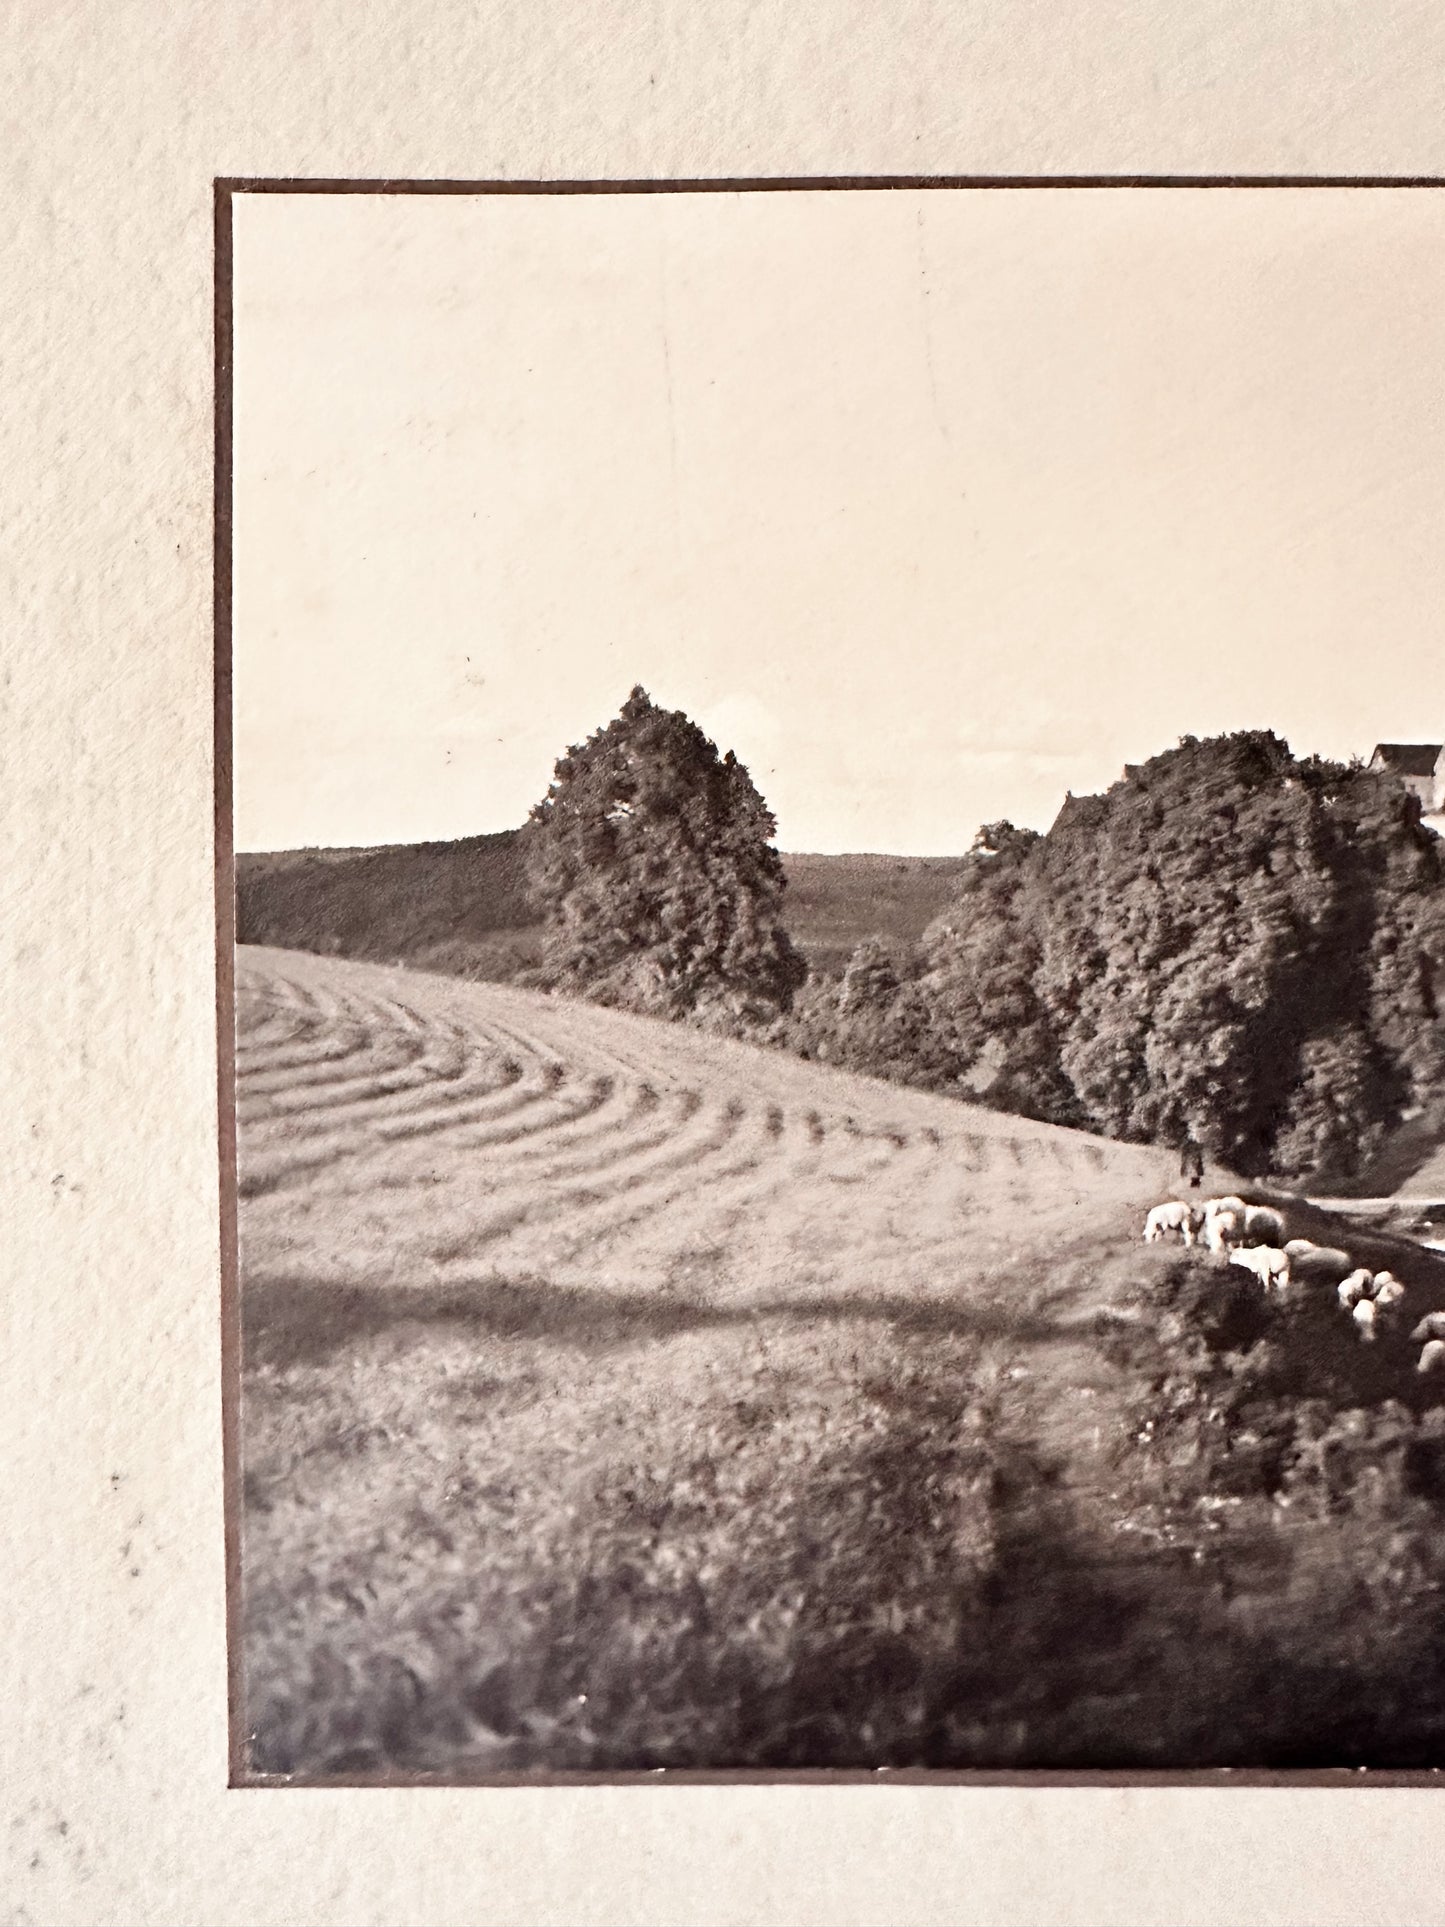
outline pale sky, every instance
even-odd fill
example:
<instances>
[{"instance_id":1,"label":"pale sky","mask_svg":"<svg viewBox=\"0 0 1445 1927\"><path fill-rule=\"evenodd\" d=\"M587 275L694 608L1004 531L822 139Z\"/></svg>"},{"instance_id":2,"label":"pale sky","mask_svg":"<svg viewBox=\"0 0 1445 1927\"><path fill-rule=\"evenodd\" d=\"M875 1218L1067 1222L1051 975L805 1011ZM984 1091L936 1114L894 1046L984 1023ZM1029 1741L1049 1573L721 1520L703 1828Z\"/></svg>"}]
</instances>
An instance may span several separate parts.
<instances>
[{"instance_id":1,"label":"pale sky","mask_svg":"<svg viewBox=\"0 0 1445 1927\"><path fill-rule=\"evenodd\" d=\"M613 716L636 681L739 754L775 812L783 850L959 853L995 817L1046 828L1066 791L1094 791L1184 734L1271 725L1301 751L1368 754L1375 740L1445 738L1445 190L959 191L540 197L238 196L235 202L235 813L240 850L453 837L517 825L545 791L556 755Z\"/></svg>"}]
</instances>

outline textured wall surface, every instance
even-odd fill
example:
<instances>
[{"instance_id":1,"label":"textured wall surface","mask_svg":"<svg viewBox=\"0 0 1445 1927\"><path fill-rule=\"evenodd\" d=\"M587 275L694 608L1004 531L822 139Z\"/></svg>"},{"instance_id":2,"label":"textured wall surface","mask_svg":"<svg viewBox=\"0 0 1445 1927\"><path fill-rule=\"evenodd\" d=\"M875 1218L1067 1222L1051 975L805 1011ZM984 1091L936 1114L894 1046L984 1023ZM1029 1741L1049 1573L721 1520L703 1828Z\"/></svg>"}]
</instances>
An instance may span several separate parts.
<instances>
[{"instance_id":1,"label":"textured wall surface","mask_svg":"<svg viewBox=\"0 0 1445 1927\"><path fill-rule=\"evenodd\" d=\"M548 5L545 0L289 0L216 9L151 0L48 0L11 13L4 30L0 463L0 713L4 719L0 958L5 1089L4 1339L0 1346L0 1637L7 1715L0 1729L0 1921L59 1927L475 1927L475 1923L749 1923L1414 1922L1445 1920L1431 1840L1445 1820L1431 1791L786 1787L295 1793L227 1792L215 1157L211 799L211 183L216 174L510 177L920 172L1445 172L1445 15L1425 0L1082 4L827 0L788 9L727 0Z\"/></svg>"}]
</instances>

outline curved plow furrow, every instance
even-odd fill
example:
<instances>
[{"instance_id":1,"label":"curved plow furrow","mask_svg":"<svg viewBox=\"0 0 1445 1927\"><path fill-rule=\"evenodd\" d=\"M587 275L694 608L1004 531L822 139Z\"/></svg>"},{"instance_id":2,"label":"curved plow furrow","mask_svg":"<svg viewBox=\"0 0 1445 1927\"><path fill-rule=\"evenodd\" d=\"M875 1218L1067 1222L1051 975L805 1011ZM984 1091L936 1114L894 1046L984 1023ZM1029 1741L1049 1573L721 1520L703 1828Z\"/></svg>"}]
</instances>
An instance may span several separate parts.
<instances>
[{"instance_id":1,"label":"curved plow furrow","mask_svg":"<svg viewBox=\"0 0 1445 1927\"><path fill-rule=\"evenodd\" d=\"M378 1139L394 1145L411 1140L442 1138L457 1153L468 1148L467 1134L470 1127L482 1127L514 1119L517 1114L555 1099L558 1087L554 1081L542 1081L533 1070L503 1086L473 1099L461 1098L429 1102L412 1111L380 1120L372 1126Z\"/></svg>"},{"instance_id":2,"label":"curved plow furrow","mask_svg":"<svg viewBox=\"0 0 1445 1927\"><path fill-rule=\"evenodd\" d=\"M355 1146L330 1146L309 1156L297 1151L270 1157L242 1151L238 1164L237 1191L242 1205L304 1182L308 1179L331 1169L340 1159L357 1154L364 1155L370 1147L359 1143ZM243 1272L245 1267L245 1249L243 1232Z\"/></svg>"},{"instance_id":3,"label":"curved plow furrow","mask_svg":"<svg viewBox=\"0 0 1445 1927\"><path fill-rule=\"evenodd\" d=\"M761 1160L761 1146L744 1147L721 1166L704 1161L732 1142L736 1125L725 1137L719 1129L691 1150L621 1176L607 1191L583 1184L487 1184L488 1167L478 1175L486 1207L459 1222L453 1213L453 1230L436 1256L473 1260L502 1238L509 1239L508 1266L526 1262L516 1241L525 1233L540 1234L549 1256L579 1246L592 1256L677 1194L680 1177L690 1198L721 1181L754 1171ZM578 1227L577 1235L556 1244L554 1227L563 1222Z\"/></svg>"},{"instance_id":4,"label":"curved plow furrow","mask_svg":"<svg viewBox=\"0 0 1445 1927\"><path fill-rule=\"evenodd\" d=\"M604 1162L600 1156L568 1174L594 1178L593 1188L609 1198L629 1193L672 1173L702 1166L731 1147L747 1114L740 1100L732 1100L719 1111L703 1104L696 1092L681 1093L677 1108L678 1124L653 1146L664 1154L656 1158L648 1152L637 1162L637 1145L630 1146L625 1160Z\"/></svg>"},{"instance_id":5,"label":"curved plow furrow","mask_svg":"<svg viewBox=\"0 0 1445 1927\"><path fill-rule=\"evenodd\" d=\"M566 1223L562 1236L549 1235L540 1247L526 1246L527 1256L509 1251L509 1262L567 1264L584 1255L590 1267L607 1252L630 1240L661 1213L684 1207L690 1219L718 1186L746 1178L750 1185L768 1160L771 1144L757 1118L746 1132L715 1133L706 1154L673 1155L614 1180L605 1192L590 1187L560 1192L561 1210L531 1214L529 1225Z\"/></svg>"},{"instance_id":6,"label":"curved plow furrow","mask_svg":"<svg viewBox=\"0 0 1445 1927\"><path fill-rule=\"evenodd\" d=\"M520 1029L493 1019L487 1024L488 1031L499 1047L552 1068L552 1074L574 1075L583 1072L612 1075L626 1080L645 1073L635 1072L632 1066L608 1051L596 1049L579 1051L568 1047L563 1039L553 1036L544 1039L529 1029Z\"/></svg>"},{"instance_id":7,"label":"curved plow furrow","mask_svg":"<svg viewBox=\"0 0 1445 1927\"><path fill-rule=\"evenodd\" d=\"M388 1069L385 1057L378 1060L374 1075L347 1079L289 1107L274 1103L255 1113L259 1119L284 1119L299 1129L312 1131L365 1126L374 1121L416 1113L421 1105L437 1102L458 1106L487 1101L518 1087L524 1073L514 1060L475 1056L458 1071L412 1060Z\"/></svg>"},{"instance_id":8,"label":"curved plow furrow","mask_svg":"<svg viewBox=\"0 0 1445 1927\"><path fill-rule=\"evenodd\" d=\"M425 1078L427 1074L418 1062L421 1041L394 1036L371 1038L332 1064L311 1066L291 1076L273 1072L262 1078L241 1076L240 1097L258 1110L277 1115L299 1115L316 1110L339 1107Z\"/></svg>"},{"instance_id":9,"label":"curved plow furrow","mask_svg":"<svg viewBox=\"0 0 1445 1927\"><path fill-rule=\"evenodd\" d=\"M647 1156L658 1149L676 1145L683 1129L702 1109L702 1095L695 1091L682 1091L660 1098L650 1085L635 1091L629 1113L629 1129L621 1127L596 1143L589 1140L581 1149L581 1155L561 1156L548 1163L544 1176L571 1179L609 1174L630 1161ZM553 1147L547 1145L540 1150L550 1152Z\"/></svg>"},{"instance_id":10,"label":"curved plow furrow","mask_svg":"<svg viewBox=\"0 0 1445 1927\"><path fill-rule=\"evenodd\" d=\"M752 1146L722 1166L713 1161L737 1138L737 1119L707 1122L707 1128L686 1141L675 1135L667 1139L663 1153L603 1174L598 1182L577 1182L575 1173L542 1184L480 1164L474 1182L478 1199L486 1201L487 1214L474 1222L496 1224L498 1211L506 1218L505 1230L545 1227L548 1252L554 1254L574 1247L593 1252L616 1225L638 1223L659 1201L674 1196L680 1179L699 1188L718 1177L755 1164L759 1152ZM558 1243L553 1228L566 1223L577 1234ZM509 1251L509 1262L517 1262L516 1254Z\"/></svg>"},{"instance_id":11,"label":"curved plow furrow","mask_svg":"<svg viewBox=\"0 0 1445 1927\"><path fill-rule=\"evenodd\" d=\"M250 1049L243 1042L238 1049L238 1070L249 1080L274 1079L279 1087L286 1087L294 1076L314 1064L324 1068L354 1052L367 1050L372 1043L373 1029L359 1020L343 1024L331 1024L315 1016L297 1027L292 1039L280 1044L271 1044Z\"/></svg>"},{"instance_id":12,"label":"curved plow furrow","mask_svg":"<svg viewBox=\"0 0 1445 1927\"><path fill-rule=\"evenodd\" d=\"M490 1028L517 1049L557 1056L569 1064L581 1064L641 1083L663 1086L695 1082L695 1068L672 1061L666 1050L644 1051L624 1045L590 1021L596 1014L589 1006L547 1000L545 1039L539 1026L506 1024L493 1017L489 1019Z\"/></svg>"},{"instance_id":13,"label":"curved plow furrow","mask_svg":"<svg viewBox=\"0 0 1445 1927\"><path fill-rule=\"evenodd\" d=\"M237 976L240 1172L249 1265L326 1245L327 1216L348 1198L346 1269L370 1277L505 1249L507 1261L585 1279L596 1271L665 1283L676 1269L703 1276L698 1250L724 1250L713 1268L733 1292L761 1280L780 1290L818 1269L808 1258L894 1273L903 1245L931 1278L952 1276L958 1239L978 1239L990 1196L1014 1218L1037 1202L1050 1210L1106 1173L1125 1183L1148 1165L1146 1153L884 1085L686 1029L523 991L291 953L242 952Z\"/></svg>"},{"instance_id":14,"label":"curved plow furrow","mask_svg":"<svg viewBox=\"0 0 1445 1927\"><path fill-rule=\"evenodd\" d=\"M261 996L248 999L238 998L236 1013L236 1048L238 1064L281 1061L303 1040L314 1036L317 1026L304 1012L276 1010Z\"/></svg>"},{"instance_id":15,"label":"curved plow furrow","mask_svg":"<svg viewBox=\"0 0 1445 1927\"><path fill-rule=\"evenodd\" d=\"M243 1160L242 1195L273 1189L289 1180L289 1174L319 1170L334 1159L390 1159L394 1168L399 1149L410 1141L437 1137L454 1130L453 1119L439 1112L413 1120L392 1113L348 1125L331 1119L319 1119L316 1128L310 1130L304 1120L285 1119L269 1129L252 1126L245 1141L250 1150L269 1153L265 1158ZM474 1105L457 1104L461 1113L486 1117L515 1114L547 1100L553 1093L538 1087L527 1089L512 1083L501 1101L480 1098Z\"/></svg>"},{"instance_id":16,"label":"curved plow furrow","mask_svg":"<svg viewBox=\"0 0 1445 1927\"><path fill-rule=\"evenodd\" d=\"M655 1117L660 1099L654 1091L620 1081L612 1072L593 1073L589 1083L599 1102L573 1125L562 1125L542 1143L527 1143L514 1147L504 1147L498 1160L531 1182L543 1182L576 1170L596 1153L597 1146L621 1147L617 1155L625 1155L628 1142L636 1142L638 1133Z\"/></svg>"},{"instance_id":17,"label":"curved plow furrow","mask_svg":"<svg viewBox=\"0 0 1445 1927\"><path fill-rule=\"evenodd\" d=\"M628 1214L622 1227L628 1234L618 1267L629 1281L654 1288L706 1290L708 1296L727 1300L785 1280L795 1265L795 1254L779 1236L772 1208L795 1199L800 1190L817 1181L823 1154L801 1125L783 1137L774 1136L763 1122L769 1145L765 1154L743 1159L739 1167L714 1174L688 1193L689 1209L675 1219L665 1208ZM576 1276L597 1279L593 1257L616 1246L604 1240L573 1241L570 1251Z\"/></svg>"},{"instance_id":18,"label":"curved plow furrow","mask_svg":"<svg viewBox=\"0 0 1445 1927\"><path fill-rule=\"evenodd\" d=\"M544 1092L541 1108L531 1107L516 1116L467 1126L448 1141L450 1148L484 1154L481 1160L485 1171L500 1179L508 1172L512 1148L544 1135L549 1141L553 1133L571 1124L591 1117L606 1101L591 1083L571 1089L565 1087Z\"/></svg>"},{"instance_id":19,"label":"curved plow furrow","mask_svg":"<svg viewBox=\"0 0 1445 1927\"><path fill-rule=\"evenodd\" d=\"M239 1061L258 1060L304 1049L308 1044L327 1038L330 1028L311 1002L281 996L275 983L241 980L237 984L233 1017Z\"/></svg>"},{"instance_id":20,"label":"curved plow furrow","mask_svg":"<svg viewBox=\"0 0 1445 1927\"><path fill-rule=\"evenodd\" d=\"M723 1151L738 1130L736 1115L719 1120L703 1116L694 1132L673 1131L660 1136L653 1151L640 1157L634 1145L627 1154L628 1161L604 1171L569 1171L562 1180L505 1184L505 1173L493 1170L488 1162L479 1163L475 1181L482 1196L489 1195L488 1183L523 1201L512 1217L513 1225L549 1223L570 1218L587 1226L582 1238L589 1243L598 1238L623 1200L621 1214L629 1223L649 1207L625 1202L650 1188L673 1186L678 1172L695 1173L695 1182L703 1183L708 1160ZM576 1183L578 1176L594 1178L594 1183Z\"/></svg>"}]
</instances>

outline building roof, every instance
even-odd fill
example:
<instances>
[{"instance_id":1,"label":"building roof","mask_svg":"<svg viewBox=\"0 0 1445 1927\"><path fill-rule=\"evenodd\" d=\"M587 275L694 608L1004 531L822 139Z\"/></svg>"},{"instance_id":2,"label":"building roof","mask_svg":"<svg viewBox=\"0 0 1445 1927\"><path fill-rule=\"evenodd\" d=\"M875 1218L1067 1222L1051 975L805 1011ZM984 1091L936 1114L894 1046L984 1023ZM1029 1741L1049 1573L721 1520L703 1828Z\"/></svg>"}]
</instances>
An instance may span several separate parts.
<instances>
[{"instance_id":1,"label":"building roof","mask_svg":"<svg viewBox=\"0 0 1445 1927\"><path fill-rule=\"evenodd\" d=\"M1402 776L1426 777L1434 775L1442 749L1442 744L1410 744L1382 743L1376 745L1370 761L1370 767L1382 767Z\"/></svg>"}]
</instances>

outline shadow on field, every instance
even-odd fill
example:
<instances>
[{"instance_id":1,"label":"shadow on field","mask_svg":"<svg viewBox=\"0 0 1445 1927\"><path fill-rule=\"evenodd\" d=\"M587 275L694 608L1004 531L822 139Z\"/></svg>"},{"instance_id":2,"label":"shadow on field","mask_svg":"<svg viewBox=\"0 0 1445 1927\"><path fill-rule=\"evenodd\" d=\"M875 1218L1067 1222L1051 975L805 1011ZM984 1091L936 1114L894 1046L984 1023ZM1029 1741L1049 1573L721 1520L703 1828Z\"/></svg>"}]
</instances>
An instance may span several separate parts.
<instances>
[{"instance_id":1,"label":"shadow on field","mask_svg":"<svg viewBox=\"0 0 1445 1927\"><path fill-rule=\"evenodd\" d=\"M1264 1525L1229 1548L1159 1543L1137 1535L1104 1542L1079 1517L1049 1464L1016 1448L1002 1454L995 1494L996 1558L953 1664L932 1680L930 1713L912 1758L935 1768L1141 1770L1219 1767L1289 1769L1438 1766L1444 1726L1438 1608L1398 1622L1387 1638L1363 1624L1336 1625L1334 1617L1354 1618L1339 1561L1356 1549L1348 1529L1324 1527L1289 1545Z\"/></svg>"},{"instance_id":2,"label":"shadow on field","mask_svg":"<svg viewBox=\"0 0 1445 1927\"><path fill-rule=\"evenodd\" d=\"M955 1465L908 1412L882 1450L854 1445L841 1461L809 1468L798 1513L776 1536L723 1491L706 1541L693 1541L687 1514L667 1536L686 1577L649 1564L650 1530L639 1533L635 1469L600 1487L561 1560L539 1561L517 1590L489 1596L483 1637L412 1587L421 1618L396 1631L339 1612L302 1647L287 1632L252 1651L252 1769L318 1783L355 1776L459 1782L500 1772L909 1768L1013 1770L1161 1770L1218 1766L1287 1768L1438 1765L1444 1728L1438 1610L1379 1640L1358 1624L1343 1640L1330 1622L1341 1607L1340 1556L1359 1549L1327 1526L1291 1550L1266 1531L1222 1558L1141 1541L1105 1540L1078 1514L1059 1466L1014 1442L976 1440ZM801 1607L780 1607L801 1572L810 1575ZM706 1585L695 1576L704 1543L712 1553Z\"/></svg>"},{"instance_id":3,"label":"shadow on field","mask_svg":"<svg viewBox=\"0 0 1445 1927\"><path fill-rule=\"evenodd\" d=\"M777 1294L737 1305L660 1292L588 1290L480 1274L415 1287L260 1275L244 1291L251 1358L309 1362L388 1331L409 1346L436 1329L598 1352L693 1331L741 1331L767 1320L768 1345L721 1345L591 1373L565 1358L523 1365L587 1384L586 1424L503 1411L472 1447L434 1409L434 1386L395 1357L347 1361L329 1382L284 1381L257 1400L253 1471L266 1499L249 1510L245 1709L252 1770L322 1783L356 1777L457 1781L506 1773L922 1767L995 1771L1439 1766L1445 1751L1445 1419L1407 1409L1437 1392L1418 1378L1403 1333L1363 1347L1329 1294L1265 1299L1245 1274L1185 1254L1129 1251L1065 1266L1053 1281L1056 1318L1007 1306L1009 1274L973 1273L968 1304L881 1292ZM1076 1348L1052 1374L1005 1376L977 1341L993 1335ZM410 1415L364 1430L369 1390L384 1382ZM1082 1311L1106 1292L1134 1320L1095 1336ZM1438 1260L1425 1253L1411 1287L1427 1297Z\"/></svg>"},{"instance_id":4,"label":"shadow on field","mask_svg":"<svg viewBox=\"0 0 1445 1927\"><path fill-rule=\"evenodd\" d=\"M725 1306L656 1291L597 1290L495 1275L431 1284L348 1284L292 1274L262 1275L244 1281L241 1294L244 1344L248 1364L319 1364L343 1347L407 1326L459 1326L488 1337L540 1340L598 1352L696 1331L741 1326L764 1320L814 1323L869 1322L889 1324L902 1335L994 1338L1041 1342L1068 1335L1067 1329L1048 1320L994 1305L919 1299L875 1292L773 1296Z\"/></svg>"},{"instance_id":5,"label":"shadow on field","mask_svg":"<svg viewBox=\"0 0 1445 1927\"><path fill-rule=\"evenodd\" d=\"M1346 1249L1354 1263L1376 1269L1390 1268L1412 1291L1412 1305L1418 1300L1421 1310L1445 1307L1445 1256L1388 1227L1357 1221L1310 1203L1307 1199L1287 1194L1262 1195L1283 1212L1289 1237L1306 1237L1320 1244Z\"/></svg>"}]
</instances>

